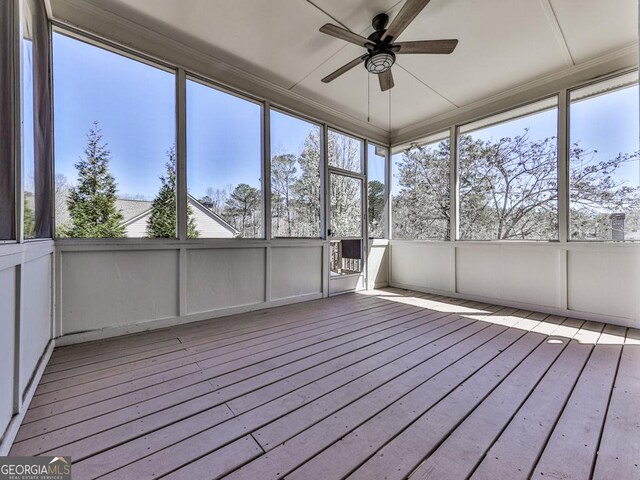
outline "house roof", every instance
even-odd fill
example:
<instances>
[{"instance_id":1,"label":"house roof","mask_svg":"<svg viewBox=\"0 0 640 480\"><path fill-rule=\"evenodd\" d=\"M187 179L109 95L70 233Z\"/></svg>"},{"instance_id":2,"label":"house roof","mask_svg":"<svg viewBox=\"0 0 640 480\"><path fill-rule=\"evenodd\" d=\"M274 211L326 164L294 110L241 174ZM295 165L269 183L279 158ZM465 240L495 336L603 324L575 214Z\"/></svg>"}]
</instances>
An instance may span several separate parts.
<instances>
[{"instance_id":1,"label":"house roof","mask_svg":"<svg viewBox=\"0 0 640 480\"><path fill-rule=\"evenodd\" d=\"M235 236L241 232L234 227L210 209L197 200L196 198L189 194L188 193L188 198L189 204L194 208L196 208L204 213L216 221L229 231Z\"/></svg>"},{"instance_id":2,"label":"house roof","mask_svg":"<svg viewBox=\"0 0 640 480\"><path fill-rule=\"evenodd\" d=\"M122 211L124 218L123 225L128 225L147 215L151 210L153 201L118 199L116 202L116 207ZM239 232L237 229L227 222L220 216L200 203L196 198L189 194L188 195L188 199L190 206L198 209L220 224L236 236Z\"/></svg>"},{"instance_id":3,"label":"house roof","mask_svg":"<svg viewBox=\"0 0 640 480\"><path fill-rule=\"evenodd\" d=\"M152 205L152 201L142 200L120 199L116 199L116 208L122 212L124 219L123 223L127 223L133 219L150 210Z\"/></svg>"},{"instance_id":4,"label":"house roof","mask_svg":"<svg viewBox=\"0 0 640 480\"><path fill-rule=\"evenodd\" d=\"M153 202L148 200L130 199L118 198L115 203L117 210L120 210L124 218L122 224L126 226L134 222L147 215L151 210ZM188 199L190 206L199 210L231 232L234 236L239 234L239 231L221 217L198 201L194 196L188 194ZM70 222L70 218L67 206L67 201L65 197L56 202L56 221L58 225L64 225Z\"/></svg>"}]
</instances>

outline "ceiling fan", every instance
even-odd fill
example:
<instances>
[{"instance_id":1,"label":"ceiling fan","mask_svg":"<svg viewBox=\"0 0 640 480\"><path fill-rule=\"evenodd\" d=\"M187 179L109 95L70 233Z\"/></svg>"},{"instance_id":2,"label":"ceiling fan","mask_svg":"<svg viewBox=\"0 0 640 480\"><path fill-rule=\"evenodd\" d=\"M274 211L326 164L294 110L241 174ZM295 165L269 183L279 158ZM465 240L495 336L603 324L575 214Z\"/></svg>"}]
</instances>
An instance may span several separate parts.
<instances>
[{"instance_id":1,"label":"ceiling fan","mask_svg":"<svg viewBox=\"0 0 640 480\"><path fill-rule=\"evenodd\" d=\"M362 62L369 72L378 75L381 90L385 91L393 88L394 84L391 68L395 62L396 54L449 54L453 52L459 40L455 39L394 42L429 2L431 0L407 0L398 14L387 28L389 17L383 13L377 15L373 18L372 25L375 31L366 38L341 27L331 24L326 24L320 28L321 32L366 48L367 53L353 60L322 79L323 83L328 83L350 70Z\"/></svg>"}]
</instances>

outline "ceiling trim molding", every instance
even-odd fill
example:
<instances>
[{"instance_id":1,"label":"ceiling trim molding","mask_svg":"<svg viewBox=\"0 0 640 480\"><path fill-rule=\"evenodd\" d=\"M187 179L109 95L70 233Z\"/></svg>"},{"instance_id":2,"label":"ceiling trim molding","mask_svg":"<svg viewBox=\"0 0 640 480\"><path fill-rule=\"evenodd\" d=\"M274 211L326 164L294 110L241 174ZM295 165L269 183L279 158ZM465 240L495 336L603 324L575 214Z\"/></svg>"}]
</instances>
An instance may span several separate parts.
<instances>
[{"instance_id":1,"label":"ceiling trim molding","mask_svg":"<svg viewBox=\"0 0 640 480\"><path fill-rule=\"evenodd\" d=\"M52 9L51 4L51 0L44 0L45 9L47 14L48 19L52 19L53 17Z\"/></svg>"},{"instance_id":2,"label":"ceiling trim molding","mask_svg":"<svg viewBox=\"0 0 640 480\"><path fill-rule=\"evenodd\" d=\"M595 58L577 65L520 85L479 101L471 103L409 126L391 132L391 145L395 146L413 142L431 134L436 133L452 126L478 119L506 109L551 95L563 88L571 88L577 85L602 76L626 69L637 68L639 51L638 44L634 43L615 51Z\"/></svg>"},{"instance_id":3,"label":"ceiling trim molding","mask_svg":"<svg viewBox=\"0 0 640 480\"><path fill-rule=\"evenodd\" d=\"M546 17L555 37L567 65L569 67L575 66L576 64L567 42L563 31L552 4L551 5L551 0L539 0L539 2L544 11Z\"/></svg>"},{"instance_id":4,"label":"ceiling trim molding","mask_svg":"<svg viewBox=\"0 0 640 480\"><path fill-rule=\"evenodd\" d=\"M275 106L279 106L336 126L351 133L385 144L389 143L389 132L364 120L311 99L239 68L220 59L140 24L113 13L85 0L51 0L53 9L52 20L99 37L113 43L118 43L142 54L202 76L229 88L250 96L263 98Z\"/></svg>"}]
</instances>

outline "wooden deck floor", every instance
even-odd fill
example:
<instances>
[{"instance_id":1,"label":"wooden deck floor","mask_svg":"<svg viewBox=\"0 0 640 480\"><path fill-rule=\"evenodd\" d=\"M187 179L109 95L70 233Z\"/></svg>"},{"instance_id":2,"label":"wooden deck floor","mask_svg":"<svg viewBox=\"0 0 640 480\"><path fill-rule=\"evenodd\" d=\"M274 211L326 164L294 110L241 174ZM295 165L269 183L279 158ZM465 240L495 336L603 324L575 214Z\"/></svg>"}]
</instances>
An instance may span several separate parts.
<instances>
[{"instance_id":1,"label":"wooden deck floor","mask_svg":"<svg viewBox=\"0 0 640 480\"><path fill-rule=\"evenodd\" d=\"M518 479L522 478L603 479L640 479L640 336L637 330L387 288L366 294L354 294L59 349L54 351L10 454L15 455L71 455L73 479L136 479L306 479Z\"/></svg>"}]
</instances>

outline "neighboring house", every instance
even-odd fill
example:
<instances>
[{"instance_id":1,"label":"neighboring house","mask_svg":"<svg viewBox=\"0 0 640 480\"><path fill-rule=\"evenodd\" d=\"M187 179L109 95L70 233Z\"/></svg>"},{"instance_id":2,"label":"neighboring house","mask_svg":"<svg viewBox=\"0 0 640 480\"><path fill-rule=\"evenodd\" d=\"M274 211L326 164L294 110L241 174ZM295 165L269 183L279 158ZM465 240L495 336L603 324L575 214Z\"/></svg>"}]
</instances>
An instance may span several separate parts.
<instances>
[{"instance_id":1,"label":"neighboring house","mask_svg":"<svg viewBox=\"0 0 640 480\"><path fill-rule=\"evenodd\" d=\"M196 229L199 233L199 237L204 238L233 238L239 235L240 231L227 222L221 217L205 206L192 196L188 194L188 203L191 207L191 212L195 221Z\"/></svg>"},{"instance_id":2,"label":"neighboring house","mask_svg":"<svg viewBox=\"0 0 640 480\"><path fill-rule=\"evenodd\" d=\"M200 238L235 238L240 232L218 215L188 194L188 202ZM151 213L152 201L140 200L118 199L115 206L123 215L124 219L123 224L125 228L127 237L140 238L147 236L147 224ZM56 204L56 219L58 224L67 224L71 222L65 201Z\"/></svg>"},{"instance_id":3,"label":"neighboring house","mask_svg":"<svg viewBox=\"0 0 640 480\"><path fill-rule=\"evenodd\" d=\"M627 241L636 241L640 240L640 231L634 230L636 231L625 231L624 239Z\"/></svg>"},{"instance_id":4,"label":"neighboring house","mask_svg":"<svg viewBox=\"0 0 640 480\"><path fill-rule=\"evenodd\" d=\"M239 232L218 215L203 205L190 195L188 195L188 203L191 208L199 238L233 238L237 236ZM124 218L123 226L126 228L126 237L146 237L148 220L151 214L152 201L118 199L115 207L122 211Z\"/></svg>"}]
</instances>

